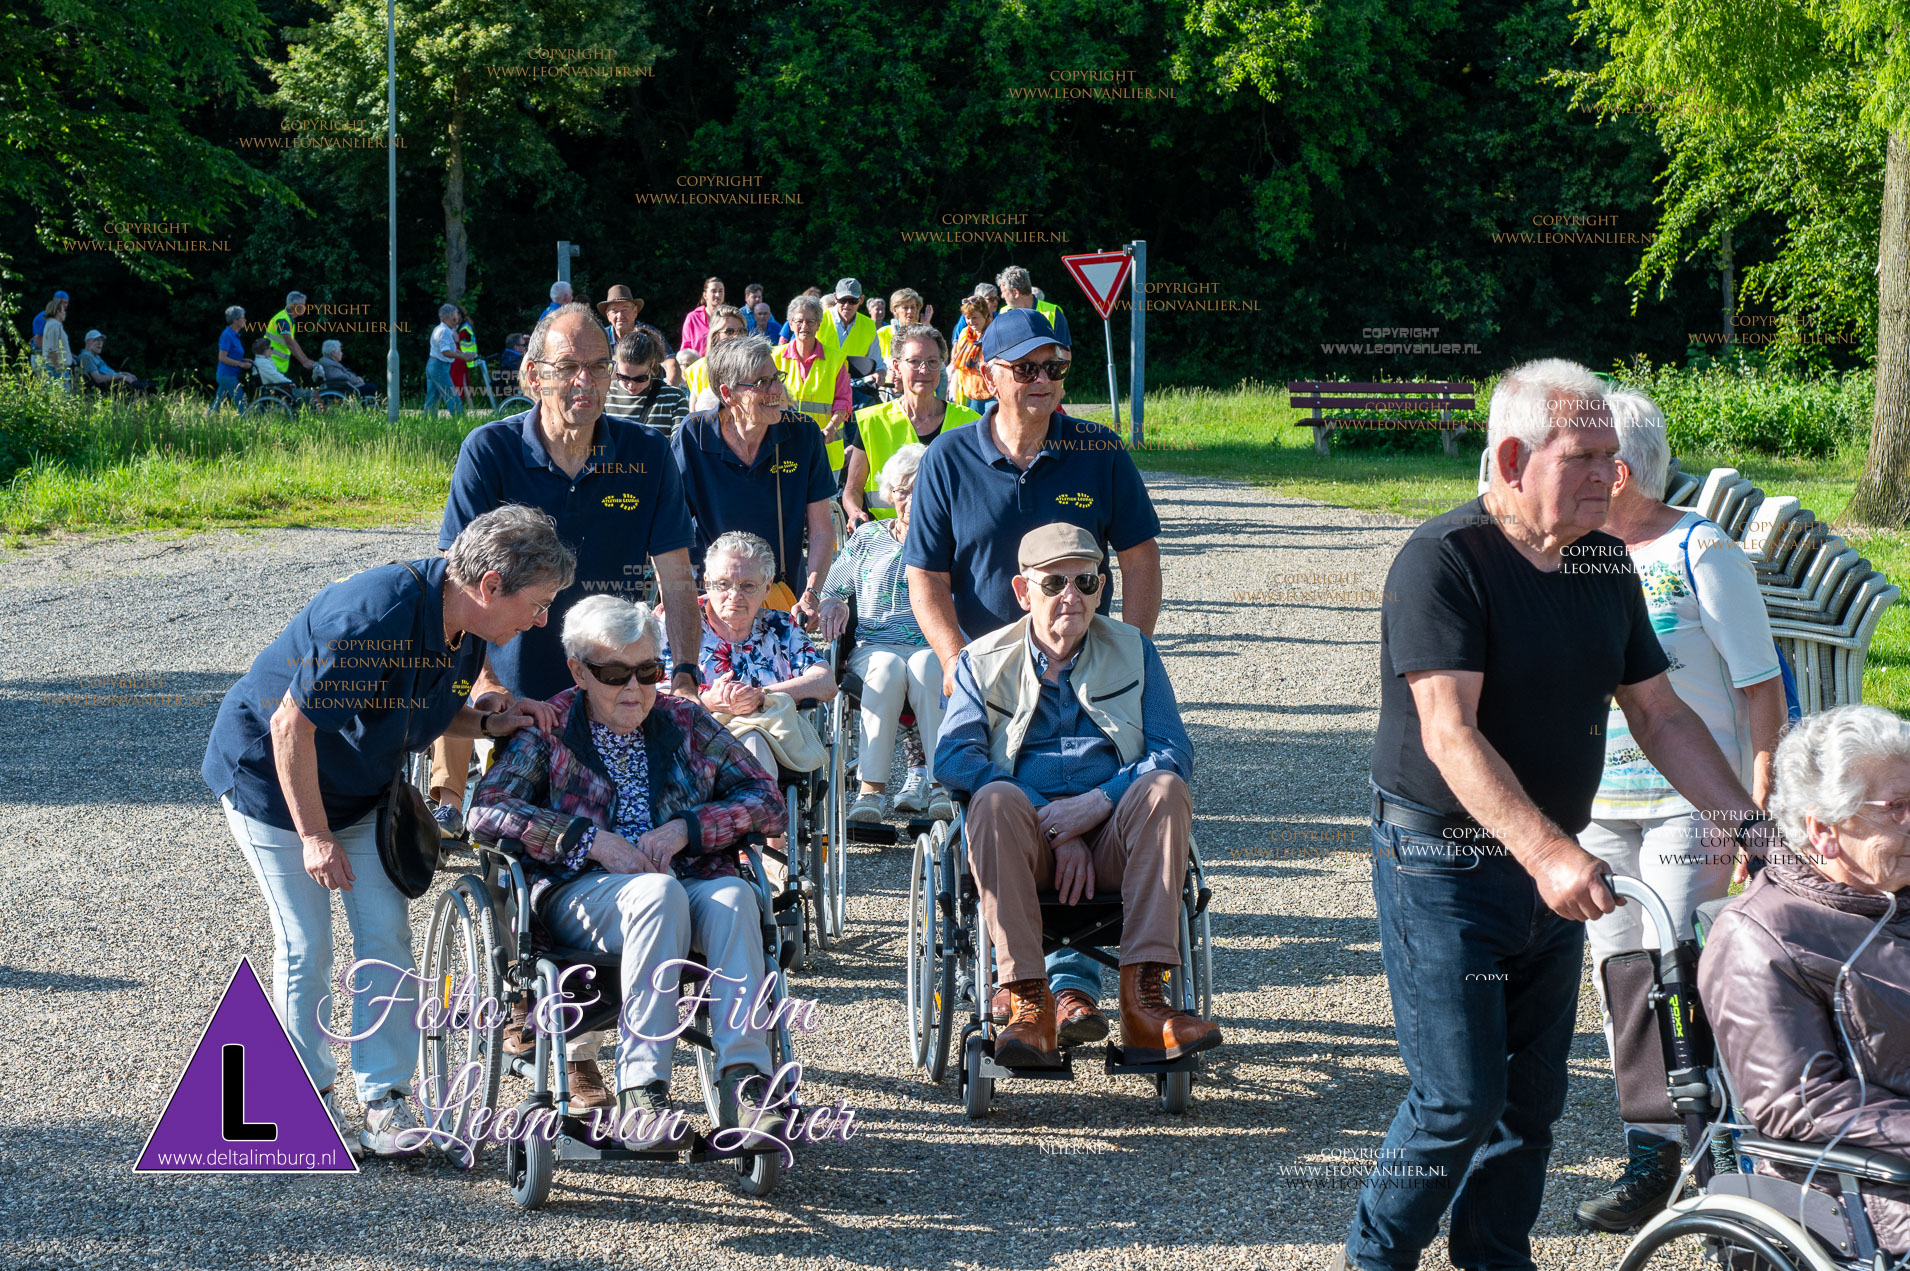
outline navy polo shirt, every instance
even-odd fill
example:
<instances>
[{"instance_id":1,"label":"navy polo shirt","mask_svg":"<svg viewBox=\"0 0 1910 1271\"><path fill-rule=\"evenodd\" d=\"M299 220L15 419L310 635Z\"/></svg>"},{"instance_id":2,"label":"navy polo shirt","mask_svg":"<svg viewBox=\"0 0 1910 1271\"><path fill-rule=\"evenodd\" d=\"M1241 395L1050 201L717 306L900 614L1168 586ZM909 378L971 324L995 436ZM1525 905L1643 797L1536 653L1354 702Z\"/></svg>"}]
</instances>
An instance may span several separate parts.
<instances>
[{"instance_id":1,"label":"navy polo shirt","mask_svg":"<svg viewBox=\"0 0 1910 1271\"><path fill-rule=\"evenodd\" d=\"M1090 531L1110 556L1158 537L1161 526L1144 482L1118 436L1107 427L1057 412L1051 416L1047 441L1025 473L1000 451L992 437L996 407L992 402L978 422L943 434L924 453L913 490L905 555L906 565L951 576L954 606L964 640L974 640L1023 616L1010 581L1019 572L1018 549L1022 536L1039 526L1064 520ZM1112 590L1104 587L1098 611L1111 611Z\"/></svg>"},{"instance_id":2,"label":"navy polo shirt","mask_svg":"<svg viewBox=\"0 0 1910 1271\"><path fill-rule=\"evenodd\" d=\"M806 573L804 547L808 504L833 498L837 490L820 429L807 417L787 409L766 433L754 461L746 466L723 438L716 410L687 415L670 443L696 530L693 563L700 574L707 546L723 533L742 530L760 535L779 556L778 578L796 589ZM780 549L777 517L779 484L782 516Z\"/></svg>"},{"instance_id":3,"label":"navy polo shirt","mask_svg":"<svg viewBox=\"0 0 1910 1271\"><path fill-rule=\"evenodd\" d=\"M285 830L296 830L280 785L270 735L270 720L288 692L314 727L320 790L328 827L341 830L373 811L402 766L406 754L440 737L467 699L484 661L487 644L467 631L454 652L445 644L442 590L448 562L435 558L411 562L425 580L424 589L402 563L380 566L323 588L259 656L221 702L202 766L202 776L216 795L227 797L241 814Z\"/></svg>"},{"instance_id":4,"label":"navy polo shirt","mask_svg":"<svg viewBox=\"0 0 1910 1271\"><path fill-rule=\"evenodd\" d=\"M544 627L533 627L491 652L491 668L500 683L517 695L543 700L573 685L560 636L568 609L588 595L605 593L630 597L640 589L646 559L692 545L691 526L667 440L654 429L618 417L601 416L590 456L574 479L558 468L546 450L535 405L529 411L477 427L463 442L450 489L440 535L440 549L448 549L471 520L508 502L538 508L555 518L561 539L577 554L576 580L556 597Z\"/></svg>"}]
</instances>

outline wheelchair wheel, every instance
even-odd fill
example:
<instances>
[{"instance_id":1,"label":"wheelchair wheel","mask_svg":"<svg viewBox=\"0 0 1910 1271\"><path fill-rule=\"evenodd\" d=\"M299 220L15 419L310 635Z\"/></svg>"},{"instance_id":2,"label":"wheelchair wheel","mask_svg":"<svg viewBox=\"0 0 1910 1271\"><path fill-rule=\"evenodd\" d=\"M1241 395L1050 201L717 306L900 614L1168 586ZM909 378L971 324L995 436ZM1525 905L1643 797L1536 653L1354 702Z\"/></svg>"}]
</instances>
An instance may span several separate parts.
<instances>
[{"instance_id":1,"label":"wheelchair wheel","mask_svg":"<svg viewBox=\"0 0 1910 1271\"><path fill-rule=\"evenodd\" d=\"M538 1132L544 1117L554 1115L554 1111L540 1106L535 1099L528 1099L517 1106L517 1133L506 1140L505 1176L514 1198L523 1209L532 1210L540 1208L546 1201L554 1178L555 1145ZM524 1132L527 1118L533 1129L528 1133Z\"/></svg>"},{"instance_id":2,"label":"wheelchair wheel","mask_svg":"<svg viewBox=\"0 0 1910 1271\"><path fill-rule=\"evenodd\" d=\"M1700 1209L1681 1214L1642 1233L1626 1252L1618 1271L1640 1271L1647 1267L1668 1271L1809 1271L1813 1263L1801 1257L1785 1242L1746 1217Z\"/></svg>"},{"instance_id":3,"label":"wheelchair wheel","mask_svg":"<svg viewBox=\"0 0 1910 1271\"><path fill-rule=\"evenodd\" d=\"M446 1155L463 1169L475 1168L485 1139L468 1134L481 1108L495 1114L502 1071L503 1016L498 978L499 946L495 913L483 880L468 873L459 877L438 899L426 937L422 980L437 998L438 1020L420 1034L420 1080L431 1105L442 1109L436 1124L456 1137L462 1145L446 1148ZM478 1006L489 1003L488 1027L479 1027Z\"/></svg>"},{"instance_id":4,"label":"wheelchair wheel","mask_svg":"<svg viewBox=\"0 0 1910 1271\"><path fill-rule=\"evenodd\" d=\"M827 919L832 938L841 940L846 927L846 875L848 856L848 792L847 759L848 731L844 725L846 709L839 693L831 705L832 721L831 767L829 777L827 847L823 885L826 899Z\"/></svg>"},{"instance_id":5,"label":"wheelchair wheel","mask_svg":"<svg viewBox=\"0 0 1910 1271\"><path fill-rule=\"evenodd\" d=\"M492 419L501 418L531 409L535 404L530 398L520 395L513 395L500 402L492 413Z\"/></svg>"},{"instance_id":6,"label":"wheelchair wheel","mask_svg":"<svg viewBox=\"0 0 1910 1271\"><path fill-rule=\"evenodd\" d=\"M962 1077L962 1090L964 1109L969 1119L982 1119L988 1115L993 1092L994 1078L981 1076L980 1066L983 1056L983 1037L978 1033L970 1036L966 1044Z\"/></svg>"},{"instance_id":7,"label":"wheelchair wheel","mask_svg":"<svg viewBox=\"0 0 1910 1271\"><path fill-rule=\"evenodd\" d=\"M322 413L334 410L348 410L354 405L354 397L334 390L328 390L318 394L315 403L315 409Z\"/></svg>"},{"instance_id":8,"label":"wheelchair wheel","mask_svg":"<svg viewBox=\"0 0 1910 1271\"><path fill-rule=\"evenodd\" d=\"M251 401L245 408L244 414L257 417L263 421L277 423L289 421L291 412L288 402L282 397L272 394L263 394Z\"/></svg>"},{"instance_id":9,"label":"wheelchair wheel","mask_svg":"<svg viewBox=\"0 0 1910 1271\"><path fill-rule=\"evenodd\" d=\"M936 871L939 852L926 833L917 839L912 870L906 970L908 1012L913 1063L928 1070L930 1080L939 1084L946 1072L954 1002L954 963L940 952L939 912L936 897Z\"/></svg>"}]
</instances>

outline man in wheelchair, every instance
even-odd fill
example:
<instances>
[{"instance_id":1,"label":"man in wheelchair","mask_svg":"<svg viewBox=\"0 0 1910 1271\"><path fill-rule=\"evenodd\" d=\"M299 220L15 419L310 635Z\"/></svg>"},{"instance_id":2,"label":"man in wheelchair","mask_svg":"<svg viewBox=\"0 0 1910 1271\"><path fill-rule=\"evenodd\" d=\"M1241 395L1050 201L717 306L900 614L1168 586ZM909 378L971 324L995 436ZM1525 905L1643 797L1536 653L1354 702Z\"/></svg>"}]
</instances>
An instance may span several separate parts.
<instances>
[{"instance_id":1,"label":"man in wheelchair","mask_svg":"<svg viewBox=\"0 0 1910 1271\"><path fill-rule=\"evenodd\" d=\"M775 832L785 816L781 795L738 740L691 697L657 693L665 668L660 625L648 606L602 594L579 602L566 617L562 639L575 685L549 699L561 722L556 730L521 729L473 791L471 834L522 856L531 889L533 918L561 945L622 956L617 1073L619 1124L649 1136L623 1143L634 1151L659 1146L671 1123L666 1113L673 1041L678 1027L678 974L673 968L657 983L658 967L697 948L717 979L711 1015L722 1123L777 1134L781 1114L748 1106L747 1095L766 1100L773 1068L768 1038L734 1002L754 1003L766 975L757 894L737 873L738 847L751 832ZM571 1081L595 1082L594 1064L571 1064Z\"/></svg>"},{"instance_id":2,"label":"man in wheelchair","mask_svg":"<svg viewBox=\"0 0 1910 1271\"><path fill-rule=\"evenodd\" d=\"M985 922L1010 999L1010 1021L996 1040L994 1059L1005 1067L1060 1067L1057 1007L1044 970L1039 890L1053 887L1070 906L1101 891L1119 890L1124 906L1120 945L1121 1046L1127 1063L1170 1062L1221 1043L1218 1026L1169 1004L1163 986L1166 972L1179 965L1180 894L1190 852L1192 753L1162 662L1151 641L1131 626L1094 614L1097 593L1106 582L1102 550L1091 532L1058 521L1038 528L1021 539L1013 593L1028 617L971 642L961 651L936 756L936 772L950 789L970 795L964 835ZM1100 1021L1096 1037L1107 1034L1092 1001L1069 1004L1072 1023Z\"/></svg>"},{"instance_id":3,"label":"man in wheelchair","mask_svg":"<svg viewBox=\"0 0 1910 1271\"><path fill-rule=\"evenodd\" d=\"M1699 964L1700 997L1743 1112L1766 1138L1867 1149L1910 1158L1910 890L1910 724L1880 707L1854 704L1809 717L1793 727L1776 748L1771 812L1787 846L1715 921ZM1879 1247L1898 1257L1910 1251L1910 1188L1866 1182L1863 1203ZM1804 1170L1760 1163L1760 1170L1802 1179ZM1815 1178L1836 1188L1835 1173L1827 1166Z\"/></svg>"}]
</instances>

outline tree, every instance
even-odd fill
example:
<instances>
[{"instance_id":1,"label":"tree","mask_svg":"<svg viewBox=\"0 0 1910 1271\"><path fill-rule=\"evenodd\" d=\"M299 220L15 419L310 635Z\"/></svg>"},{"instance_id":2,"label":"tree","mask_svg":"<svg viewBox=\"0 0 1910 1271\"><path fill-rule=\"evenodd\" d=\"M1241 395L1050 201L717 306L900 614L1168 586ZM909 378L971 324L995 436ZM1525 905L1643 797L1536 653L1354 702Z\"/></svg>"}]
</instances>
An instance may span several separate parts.
<instances>
[{"instance_id":1,"label":"tree","mask_svg":"<svg viewBox=\"0 0 1910 1271\"><path fill-rule=\"evenodd\" d=\"M414 0L396 6L399 132L405 145L401 162L429 161L442 171L444 294L453 301L463 299L469 282L468 219L470 202L482 189L529 183L553 189L569 170L551 134L599 132L610 120L601 103L607 88L640 76L655 62L641 12L625 13L571 0L525 6L517 0ZM275 101L301 124L376 137L386 129L386 9L383 0L326 0L330 16L288 37L288 60L274 69L278 84ZM375 151L338 150L339 166L364 169Z\"/></svg>"},{"instance_id":2,"label":"tree","mask_svg":"<svg viewBox=\"0 0 1910 1271\"><path fill-rule=\"evenodd\" d=\"M1876 389L1868 457L1846 514L1855 522L1884 526L1910 525L1910 151L1903 142L1910 125L1910 48L1901 32L1910 10L1904 0L1588 0L1580 25L1610 52L1610 61L1581 81L1580 92L1612 111L1653 109L1672 161L1660 224L1666 235L1640 266L1639 281L1716 241L1721 230L1757 211L1775 212L1787 227L1778 255L1747 277L1748 286L1806 320L1862 326L1875 334ZM1874 305L1854 298L1874 271Z\"/></svg>"}]
</instances>

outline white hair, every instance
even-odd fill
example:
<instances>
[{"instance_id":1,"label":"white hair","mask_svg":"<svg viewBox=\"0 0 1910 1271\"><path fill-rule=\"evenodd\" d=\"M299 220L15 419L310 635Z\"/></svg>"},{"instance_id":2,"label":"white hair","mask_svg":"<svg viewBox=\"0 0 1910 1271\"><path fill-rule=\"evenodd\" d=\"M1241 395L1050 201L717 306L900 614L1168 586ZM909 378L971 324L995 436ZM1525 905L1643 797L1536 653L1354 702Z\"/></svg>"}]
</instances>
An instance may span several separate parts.
<instances>
[{"instance_id":1,"label":"white hair","mask_svg":"<svg viewBox=\"0 0 1910 1271\"><path fill-rule=\"evenodd\" d=\"M1513 438L1532 450L1544 447L1563 416L1570 416L1584 404L1603 405L1607 396L1603 382L1589 369L1568 359L1539 359L1514 368L1502 377L1490 398L1487 450L1495 453L1503 439Z\"/></svg>"},{"instance_id":2,"label":"white hair","mask_svg":"<svg viewBox=\"0 0 1910 1271\"><path fill-rule=\"evenodd\" d=\"M1655 500L1662 500L1666 489L1670 459L1665 417L1659 407L1643 393L1631 387L1608 390L1606 395L1620 443L1618 459L1625 464L1639 493Z\"/></svg>"},{"instance_id":3,"label":"white hair","mask_svg":"<svg viewBox=\"0 0 1910 1271\"><path fill-rule=\"evenodd\" d=\"M654 655L662 649L662 629L654 611L648 604L599 593L580 601L566 615L562 635L562 645L568 656L586 660L593 651L603 650L615 653L648 638Z\"/></svg>"},{"instance_id":4,"label":"white hair","mask_svg":"<svg viewBox=\"0 0 1910 1271\"><path fill-rule=\"evenodd\" d=\"M1873 764L1893 758L1910 758L1910 725L1891 711L1875 705L1852 704L1805 717L1787 731L1776 748L1773 769L1773 788L1768 802L1772 816L1788 845L1801 852L1810 847L1806 817L1831 826L1852 817L1871 793L1866 780Z\"/></svg>"},{"instance_id":5,"label":"white hair","mask_svg":"<svg viewBox=\"0 0 1910 1271\"><path fill-rule=\"evenodd\" d=\"M553 302L560 302L561 297L573 292L572 286L569 282L560 280L552 284L549 294L549 299Z\"/></svg>"},{"instance_id":6,"label":"white hair","mask_svg":"<svg viewBox=\"0 0 1910 1271\"><path fill-rule=\"evenodd\" d=\"M292 291L287 294L285 304L287 308L295 304L301 304L305 302L307 298L305 294L297 291Z\"/></svg>"},{"instance_id":7,"label":"white hair","mask_svg":"<svg viewBox=\"0 0 1910 1271\"><path fill-rule=\"evenodd\" d=\"M727 556L734 560L752 564L760 573L766 583L774 580L777 571L775 554L769 543L759 535L745 531L729 531L717 537L707 549L705 560L706 571L717 556Z\"/></svg>"},{"instance_id":8,"label":"white hair","mask_svg":"<svg viewBox=\"0 0 1910 1271\"><path fill-rule=\"evenodd\" d=\"M321 348L321 355L336 357L343 350L340 341L334 338L323 341Z\"/></svg>"},{"instance_id":9,"label":"white hair","mask_svg":"<svg viewBox=\"0 0 1910 1271\"><path fill-rule=\"evenodd\" d=\"M450 303L446 303L441 305L438 311L438 315L441 322L445 321L451 316L458 312L458 307Z\"/></svg>"},{"instance_id":10,"label":"white hair","mask_svg":"<svg viewBox=\"0 0 1910 1271\"><path fill-rule=\"evenodd\" d=\"M910 443L899 448L884 464L881 470L878 485L879 495L893 506L897 492L902 485L912 483L918 471L926 446L920 443Z\"/></svg>"}]
</instances>

